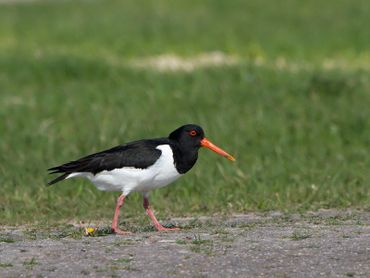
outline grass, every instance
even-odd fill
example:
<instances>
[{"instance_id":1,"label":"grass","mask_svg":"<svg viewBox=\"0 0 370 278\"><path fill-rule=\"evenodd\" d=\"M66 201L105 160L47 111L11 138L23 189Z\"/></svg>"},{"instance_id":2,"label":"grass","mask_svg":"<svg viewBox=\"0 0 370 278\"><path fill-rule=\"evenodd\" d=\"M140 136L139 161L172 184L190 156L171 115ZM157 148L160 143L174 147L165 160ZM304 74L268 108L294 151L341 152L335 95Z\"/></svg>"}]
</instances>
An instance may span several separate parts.
<instances>
[{"instance_id":1,"label":"grass","mask_svg":"<svg viewBox=\"0 0 370 278\"><path fill-rule=\"evenodd\" d=\"M29 260L27 260L23 262L23 265L31 269L35 266L39 264L35 258L36 257L33 257Z\"/></svg>"},{"instance_id":2,"label":"grass","mask_svg":"<svg viewBox=\"0 0 370 278\"><path fill-rule=\"evenodd\" d=\"M12 243L16 242L14 239L8 236L0 235L0 243Z\"/></svg>"},{"instance_id":3,"label":"grass","mask_svg":"<svg viewBox=\"0 0 370 278\"><path fill-rule=\"evenodd\" d=\"M370 3L358 0L354 6L350 1L303 1L283 0L278 6L271 1L190 1L180 2L143 0L138 1L37 1L29 3L0 4L0 224L51 223L82 219L86 221L111 218L117 193L100 192L84 180L72 180L50 187L44 187L49 178L46 173L47 168L99 150L140 138L163 136L184 123L198 123L203 126L208 137L238 159L232 163L206 150L201 150L198 163L193 170L170 187L153 192L152 203L160 219L172 216L271 210L305 210L323 208L370 208L369 174L370 120L369 29L362 27L370 25ZM189 72L160 72L153 69L141 69L130 67L129 60L169 53L189 57L211 51L219 51L240 57L240 62L232 66L199 68ZM140 196L133 194L124 205L124 217L144 219ZM324 66L329 58L333 66ZM258 65L257 60L267 61Z\"/></svg>"},{"instance_id":4,"label":"grass","mask_svg":"<svg viewBox=\"0 0 370 278\"><path fill-rule=\"evenodd\" d=\"M192 252L199 253L203 253L209 256L213 255L213 253L214 245L213 240L207 239L201 239L200 235L194 235L194 240L191 241L191 244L190 249Z\"/></svg>"},{"instance_id":5,"label":"grass","mask_svg":"<svg viewBox=\"0 0 370 278\"><path fill-rule=\"evenodd\" d=\"M296 240L294 241L303 240L309 238L313 237L312 236L312 234L311 234L307 231L295 230L292 234L290 238L292 239L290 240Z\"/></svg>"},{"instance_id":6,"label":"grass","mask_svg":"<svg viewBox=\"0 0 370 278\"><path fill-rule=\"evenodd\" d=\"M116 262L123 263L130 263L133 259L130 257L126 258L120 258L116 260Z\"/></svg>"},{"instance_id":7,"label":"grass","mask_svg":"<svg viewBox=\"0 0 370 278\"><path fill-rule=\"evenodd\" d=\"M24 236L29 240L35 240L48 238L52 239L57 240L64 238L68 238L79 239L83 238L84 236L99 237L106 236L112 234L110 227L101 225L102 226L98 228L91 234L86 234L86 230L80 227L76 227L72 225L58 224L60 225L54 225L51 227L45 225L34 225L29 226L22 231ZM13 238L5 237L0 236L0 242L4 242L11 243L16 242ZM119 242L120 245L124 243Z\"/></svg>"},{"instance_id":8,"label":"grass","mask_svg":"<svg viewBox=\"0 0 370 278\"><path fill-rule=\"evenodd\" d=\"M197 253L203 253L209 256L213 255L214 244L213 240L209 239L202 239L200 235L198 234L194 234L194 239L192 240L186 239L188 240L176 240L176 244L183 245L189 245L190 252L191 251Z\"/></svg>"}]
</instances>

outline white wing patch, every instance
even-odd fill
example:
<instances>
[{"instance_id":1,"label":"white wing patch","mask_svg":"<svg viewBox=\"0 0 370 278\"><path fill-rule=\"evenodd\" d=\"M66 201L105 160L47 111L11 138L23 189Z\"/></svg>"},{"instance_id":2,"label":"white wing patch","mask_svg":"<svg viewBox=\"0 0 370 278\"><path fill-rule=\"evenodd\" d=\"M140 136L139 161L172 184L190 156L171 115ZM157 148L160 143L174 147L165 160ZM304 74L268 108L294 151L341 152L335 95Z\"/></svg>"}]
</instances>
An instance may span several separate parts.
<instances>
[{"instance_id":1,"label":"white wing patch","mask_svg":"<svg viewBox=\"0 0 370 278\"><path fill-rule=\"evenodd\" d=\"M151 166L145 169L140 169L132 167L125 167L108 171L105 170L95 175L91 173L82 172L80 173L72 173L67 178L82 176L87 178L96 185L99 190L108 191L121 191L126 195L132 192L146 192L153 189L163 187L174 181L182 175L177 172L174 163L172 148L167 144L156 146L162 153L158 160Z\"/></svg>"}]
</instances>

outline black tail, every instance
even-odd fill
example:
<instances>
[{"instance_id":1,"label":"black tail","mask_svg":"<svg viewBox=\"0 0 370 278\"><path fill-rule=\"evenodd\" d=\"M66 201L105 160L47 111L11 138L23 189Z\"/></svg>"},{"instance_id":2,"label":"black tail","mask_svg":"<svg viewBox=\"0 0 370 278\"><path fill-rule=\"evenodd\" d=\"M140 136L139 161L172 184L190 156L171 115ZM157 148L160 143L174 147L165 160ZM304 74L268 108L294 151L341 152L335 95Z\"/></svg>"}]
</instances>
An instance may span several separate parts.
<instances>
[{"instance_id":1,"label":"black tail","mask_svg":"<svg viewBox=\"0 0 370 278\"><path fill-rule=\"evenodd\" d=\"M50 173L48 174L62 174L62 175L50 181L47 185L49 186L65 179L70 173L71 172L67 172L63 167L65 165L61 165L59 166L53 167L48 169L48 170Z\"/></svg>"},{"instance_id":2,"label":"black tail","mask_svg":"<svg viewBox=\"0 0 370 278\"><path fill-rule=\"evenodd\" d=\"M68 173L64 173L64 174L54 179L49 182L48 183L47 185L49 186L58 182L65 179L69 174Z\"/></svg>"},{"instance_id":3,"label":"black tail","mask_svg":"<svg viewBox=\"0 0 370 278\"><path fill-rule=\"evenodd\" d=\"M85 157L78 160L69 162L55 167L50 168L47 170L51 173L48 174L62 174L62 175L49 182L48 181L48 185L51 185L65 179L69 174L76 172L82 171L86 166L89 162L88 158L90 157Z\"/></svg>"},{"instance_id":4,"label":"black tail","mask_svg":"<svg viewBox=\"0 0 370 278\"><path fill-rule=\"evenodd\" d=\"M52 174L62 174L62 175L47 183L51 185L65 179L68 175L73 173L80 172L89 172L94 173L101 171L101 164L105 163L104 157L106 154L110 154L122 148L120 145L109 150L90 155L81 158L77 160L73 161L54 167L47 169ZM117 154L120 155L120 153Z\"/></svg>"}]
</instances>

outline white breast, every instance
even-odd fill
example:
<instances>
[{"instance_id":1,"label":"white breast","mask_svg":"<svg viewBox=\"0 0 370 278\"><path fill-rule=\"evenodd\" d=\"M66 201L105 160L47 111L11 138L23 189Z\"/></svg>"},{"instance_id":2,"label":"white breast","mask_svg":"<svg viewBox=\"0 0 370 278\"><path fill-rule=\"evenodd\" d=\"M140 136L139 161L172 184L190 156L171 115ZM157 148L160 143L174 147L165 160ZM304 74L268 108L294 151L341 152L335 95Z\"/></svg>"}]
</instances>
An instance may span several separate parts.
<instances>
[{"instance_id":1,"label":"white breast","mask_svg":"<svg viewBox=\"0 0 370 278\"><path fill-rule=\"evenodd\" d=\"M83 176L87 178L96 185L98 189L106 191L121 191L126 195L132 192L146 192L153 189L162 187L167 185L174 181L182 175L177 172L174 163L172 148L167 144L157 146L157 149L161 150L161 155L157 161L151 166L145 169L141 169L130 167L126 167L109 171L103 171L95 175L88 173L74 173L67 177Z\"/></svg>"}]
</instances>

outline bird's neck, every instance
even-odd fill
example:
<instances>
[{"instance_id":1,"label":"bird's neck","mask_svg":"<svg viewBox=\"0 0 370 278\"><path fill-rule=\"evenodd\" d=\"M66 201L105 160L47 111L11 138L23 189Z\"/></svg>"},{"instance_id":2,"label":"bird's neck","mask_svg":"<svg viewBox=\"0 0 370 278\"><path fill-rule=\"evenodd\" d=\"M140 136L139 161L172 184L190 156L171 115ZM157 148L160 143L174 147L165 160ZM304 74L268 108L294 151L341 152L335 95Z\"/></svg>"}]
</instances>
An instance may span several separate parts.
<instances>
[{"instance_id":1,"label":"bird's neck","mask_svg":"<svg viewBox=\"0 0 370 278\"><path fill-rule=\"evenodd\" d=\"M181 147L181 145L174 143L169 145L171 146L173 153L175 167L180 174L183 174L187 172L193 167L197 160L198 156L198 149L188 149Z\"/></svg>"}]
</instances>

